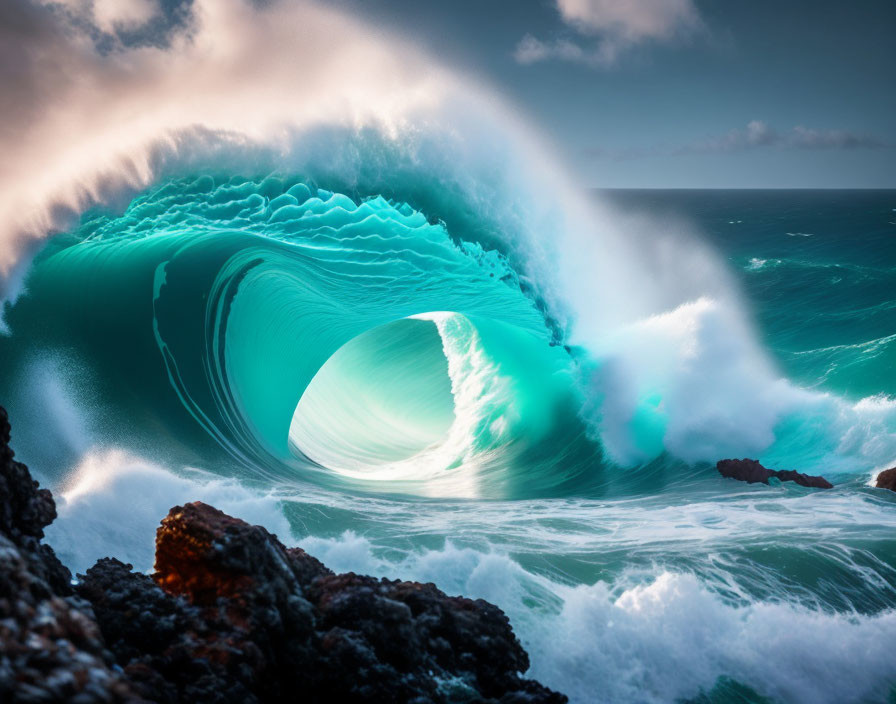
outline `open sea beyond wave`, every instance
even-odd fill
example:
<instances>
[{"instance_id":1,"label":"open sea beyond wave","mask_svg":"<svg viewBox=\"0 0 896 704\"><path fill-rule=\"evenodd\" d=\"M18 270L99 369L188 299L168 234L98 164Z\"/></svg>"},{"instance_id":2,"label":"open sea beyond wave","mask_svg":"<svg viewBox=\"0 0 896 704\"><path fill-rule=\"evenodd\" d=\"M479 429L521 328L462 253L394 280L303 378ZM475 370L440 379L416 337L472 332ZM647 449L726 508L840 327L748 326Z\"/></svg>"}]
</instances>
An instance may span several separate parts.
<instances>
[{"instance_id":1,"label":"open sea beyond wave","mask_svg":"<svg viewBox=\"0 0 896 704\"><path fill-rule=\"evenodd\" d=\"M571 311L559 304L575 285L543 286L539 252L522 254L474 216L474 203L423 185L382 193L369 184L281 173L255 178L212 171L164 179L135 196L127 208L91 210L37 253L20 298L5 309L6 336L0 337L0 394L15 421L17 453L60 498L60 516L47 535L64 562L78 572L109 553L150 570L156 522L175 504L198 499L268 528L339 570L435 582L445 592L485 598L503 608L532 659L531 676L581 702L893 702L896 690L896 494L869 488L874 474L896 462L896 191L613 191L595 195L631 230L690 233L651 253L607 249L626 272L625 256L674 261L668 281L621 281L633 293L649 286L682 293L657 314L599 326L605 336L580 334L593 310L626 303L591 299ZM789 484L746 485L719 477L714 460L749 454L770 466L825 475L836 488L820 492ZM710 268L721 296L687 294L690 274L704 281Z\"/></svg>"}]
</instances>

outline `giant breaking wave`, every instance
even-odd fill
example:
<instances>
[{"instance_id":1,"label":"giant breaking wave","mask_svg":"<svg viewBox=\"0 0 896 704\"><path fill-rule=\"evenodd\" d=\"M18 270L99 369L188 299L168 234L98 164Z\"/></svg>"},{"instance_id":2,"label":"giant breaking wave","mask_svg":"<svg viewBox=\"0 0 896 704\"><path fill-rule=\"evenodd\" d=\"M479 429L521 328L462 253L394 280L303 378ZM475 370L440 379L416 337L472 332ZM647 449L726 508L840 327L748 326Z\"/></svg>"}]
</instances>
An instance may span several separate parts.
<instances>
[{"instance_id":1,"label":"giant breaking wave","mask_svg":"<svg viewBox=\"0 0 896 704\"><path fill-rule=\"evenodd\" d=\"M494 92L436 64L405 38L373 33L356 20L314 3L196 0L158 44L100 37L61 2L48 11L17 0L0 11L17 13L19 33L5 44L29 89L4 116L0 173L0 253L5 333L0 339L0 393L19 426L16 443L22 457L65 498L51 540L77 569L110 552L145 564L154 521L174 503L205 496L327 550L327 561L342 568L434 579L448 589L491 598L508 611L533 654L534 672L576 699L674 701L736 678L766 695L801 702L883 699L890 682L881 666L892 651L892 513L885 499L860 493L870 473L896 461L896 404L886 397L844 398L788 383L761 344L728 269L683 224L625 215L590 197L544 142ZM807 500L788 488L762 499L718 486L707 463L732 454L824 474L846 488ZM784 656L820 644L823 655L796 679ZM866 650L837 651L838 636Z\"/></svg>"}]
</instances>

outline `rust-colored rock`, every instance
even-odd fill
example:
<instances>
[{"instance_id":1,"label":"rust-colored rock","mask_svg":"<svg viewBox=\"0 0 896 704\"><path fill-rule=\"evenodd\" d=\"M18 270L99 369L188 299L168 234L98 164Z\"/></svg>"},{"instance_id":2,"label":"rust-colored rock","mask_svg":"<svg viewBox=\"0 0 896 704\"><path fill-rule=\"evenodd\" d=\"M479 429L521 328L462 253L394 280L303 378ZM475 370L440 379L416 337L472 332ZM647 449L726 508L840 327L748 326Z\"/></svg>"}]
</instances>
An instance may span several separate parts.
<instances>
[{"instance_id":1,"label":"rust-colored rock","mask_svg":"<svg viewBox=\"0 0 896 704\"><path fill-rule=\"evenodd\" d=\"M192 603L209 604L219 597L239 597L251 588L253 582L248 565L241 566L227 557L227 547L232 544L231 537L253 531L252 527L240 520L233 518L214 508L198 502L172 509L162 521L156 539L155 581L168 593L187 597Z\"/></svg>"}]
</instances>

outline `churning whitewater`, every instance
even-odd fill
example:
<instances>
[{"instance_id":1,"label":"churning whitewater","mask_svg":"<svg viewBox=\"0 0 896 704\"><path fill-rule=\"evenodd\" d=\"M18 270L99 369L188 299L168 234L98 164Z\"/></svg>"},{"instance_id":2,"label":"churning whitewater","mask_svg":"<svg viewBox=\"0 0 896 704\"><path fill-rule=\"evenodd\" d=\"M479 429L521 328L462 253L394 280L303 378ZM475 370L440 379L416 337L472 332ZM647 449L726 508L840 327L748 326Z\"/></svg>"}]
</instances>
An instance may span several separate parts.
<instances>
[{"instance_id":1,"label":"churning whitewater","mask_svg":"<svg viewBox=\"0 0 896 704\"><path fill-rule=\"evenodd\" d=\"M865 487L875 473L896 463L896 403L873 374L852 388L848 369L863 363L866 346L838 352L837 388L813 368L789 381L777 350L784 338L760 324L740 275L767 276L782 261L764 240L743 235L740 273L685 220L668 220L593 198L553 160L539 138L486 92L394 37L380 36L318 4L196 0L188 23L160 47L100 51L69 27L51 58L79 68L77 85L33 98L64 110L81 130L78 140L54 140L56 112L33 120L22 139L5 139L9 160L0 175L5 333L0 339L0 394L18 425L18 454L63 500L48 538L73 571L111 553L150 569L154 523L174 504L201 499L276 531L284 540L307 547L334 568L436 582L444 591L486 598L504 609L533 659L531 675L580 702L682 701L886 702L891 695L896 628L895 500ZM825 474L836 488L816 495L794 485L750 486L724 481L711 468L716 459L755 456L768 465ZM895 257L867 273L854 314L888 304L867 282L891 291ZM795 223L779 237L795 248L816 237L793 237L811 224Z\"/></svg>"}]
</instances>

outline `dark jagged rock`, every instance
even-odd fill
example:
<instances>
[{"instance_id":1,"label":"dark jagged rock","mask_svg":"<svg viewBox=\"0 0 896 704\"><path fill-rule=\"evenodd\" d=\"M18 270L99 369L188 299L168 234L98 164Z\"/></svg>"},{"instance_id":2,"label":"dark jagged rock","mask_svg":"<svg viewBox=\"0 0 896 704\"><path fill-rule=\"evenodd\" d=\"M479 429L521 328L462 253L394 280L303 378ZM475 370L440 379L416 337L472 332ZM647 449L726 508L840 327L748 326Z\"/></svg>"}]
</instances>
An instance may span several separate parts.
<instances>
[{"instance_id":1,"label":"dark jagged rock","mask_svg":"<svg viewBox=\"0 0 896 704\"><path fill-rule=\"evenodd\" d=\"M731 478L750 483L763 483L768 484L769 479L774 473L760 464L757 460L747 459L740 460L734 459L721 460L717 464L717 469L722 476L727 478Z\"/></svg>"},{"instance_id":2,"label":"dark jagged rock","mask_svg":"<svg viewBox=\"0 0 896 704\"><path fill-rule=\"evenodd\" d=\"M68 572L40 541L44 528L56 515L51 493L41 489L8 447L9 427L4 410L0 413L0 701L16 703L71 701L82 704L130 702L248 704L294 700L309 702L470 702L512 704L561 704L567 698L519 675L529 668L529 660L501 609L484 601L447 596L432 584L384 580L349 573L337 575L299 548L287 549L271 534L199 502L173 508L157 533L156 571L152 576L134 572L131 566L110 558L100 560L82 576L73 595Z\"/></svg>"},{"instance_id":3,"label":"dark jagged rock","mask_svg":"<svg viewBox=\"0 0 896 704\"><path fill-rule=\"evenodd\" d=\"M149 576L134 572L131 565L107 558L99 561L82 578L77 591L93 605L97 621L109 647L127 676L144 697L156 702L259 702L248 686L261 669L262 655L226 618L216 618L214 613L204 614L201 609L165 592Z\"/></svg>"},{"instance_id":4,"label":"dark jagged rock","mask_svg":"<svg viewBox=\"0 0 896 704\"><path fill-rule=\"evenodd\" d=\"M382 580L350 573L337 576L301 549L287 549L262 527L249 525L202 503L194 503L172 509L157 532L156 572L152 578L132 572L129 566L113 560L99 561L82 579L78 592L93 603L99 624L117 660L145 696L163 701L274 702L302 694L306 701L399 702L564 702L566 698L519 676L530 664L501 609L483 601L447 596L431 584Z\"/></svg>"},{"instance_id":5,"label":"dark jagged rock","mask_svg":"<svg viewBox=\"0 0 896 704\"><path fill-rule=\"evenodd\" d=\"M71 573L60 562L51 548L40 542L44 535L44 530L56 517L55 503L49 490L39 488L39 483L33 480L27 467L14 459L14 453L9 444L11 429L6 410L0 406L0 533L16 546L34 574L49 584L55 594L70 595Z\"/></svg>"},{"instance_id":6,"label":"dark jagged rock","mask_svg":"<svg viewBox=\"0 0 896 704\"><path fill-rule=\"evenodd\" d=\"M113 669L111 655L106 649L89 604L71 594L70 575L49 547L40 543L44 529L55 517L55 504L49 492L39 488L24 465L16 461L9 446L10 428L5 410L0 407L0 701L15 704L71 701L86 704L141 701L129 683Z\"/></svg>"},{"instance_id":7,"label":"dark jagged rock","mask_svg":"<svg viewBox=\"0 0 896 704\"><path fill-rule=\"evenodd\" d=\"M815 488L828 489L833 488L833 485L821 476L808 475L791 470L777 470L774 474L780 481L792 481L800 485L811 488Z\"/></svg>"},{"instance_id":8,"label":"dark jagged rock","mask_svg":"<svg viewBox=\"0 0 896 704\"><path fill-rule=\"evenodd\" d=\"M892 491L896 491L896 467L882 471L877 477L875 485L878 488L888 489Z\"/></svg>"},{"instance_id":9,"label":"dark jagged rock","mask_svg":"<svg viewBox=\"0 0 896 704\"><path fill-rule=\"evenodd\" d=\"M776 478L782 481L791 481L806 487L828 489L834 486L822 477L803 474L792 470L775 470L766 468L756 460L750 459L725 459L717 462L717 469L723 477L736 479L750 483L769 483L769 479Z\"/></svg>"},{"instance_id":10,"label":"dark jagged rock","mask_svg":"<svg viewBox=\"0 0 896 704\"><path fill-rule=\"evenodd\" d=\"M371 652L377 660L398 672L403 670L424 671L435 669L464 680L484 697L498 699L521 688L517 673L529 668L528 656L512 633L508 620L500 609L484 601L447 597L432 584L379 580L350 573L319 578L311 586L309 595L319 610L321 629L329 646L339 651L339 657L364 658ZM405 647L395 648L396 634Z\"/></svg>"},{"instance_id":11,"label":"dark jagged rock","mask_svg":"<svg viewBox=\"0 0 896 704\"><path fill-rule=\"evenodd\" d=\"M99 628L93 618L89 605L74 597L62 597L53 594L49 584L32 569L33 562L25 558L23 551L6 538L0 535L0 701L11 703L75 702L86 704L142 701L128 682L112 668L111 657L105 649Z\"/></svg>"}]
</instances>

